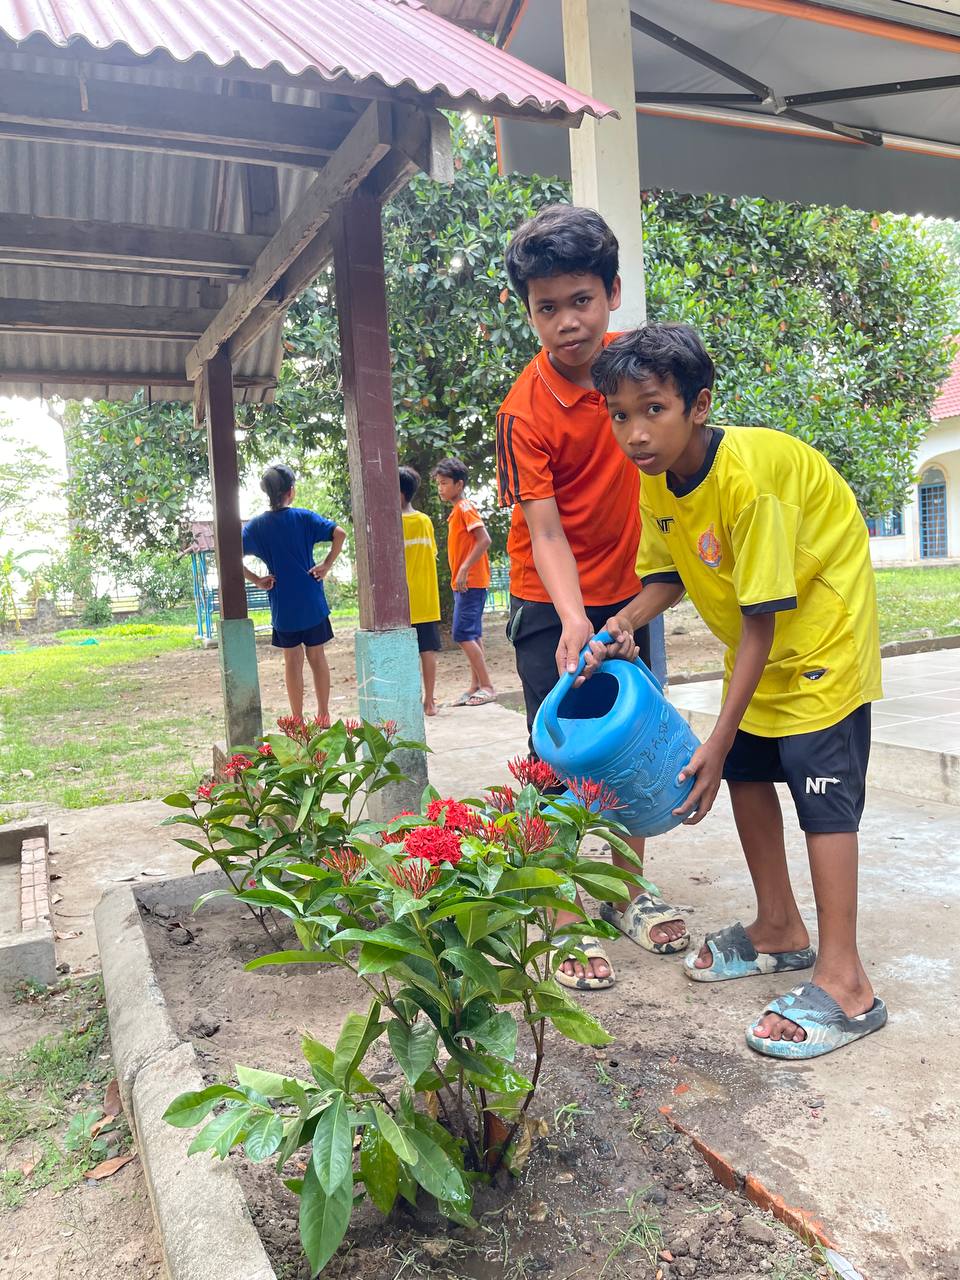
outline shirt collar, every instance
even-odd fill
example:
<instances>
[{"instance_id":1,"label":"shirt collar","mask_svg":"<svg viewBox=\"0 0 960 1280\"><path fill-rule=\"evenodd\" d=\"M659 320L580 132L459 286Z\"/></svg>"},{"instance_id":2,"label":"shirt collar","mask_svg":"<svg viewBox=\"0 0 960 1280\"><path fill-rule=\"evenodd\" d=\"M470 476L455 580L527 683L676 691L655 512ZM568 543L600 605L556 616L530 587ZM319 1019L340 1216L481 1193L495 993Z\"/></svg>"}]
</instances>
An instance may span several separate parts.
<instances>
[{"instance_id":1,"label":"shirt collar","mask_svg":"<svg viewBox=\"0 0 960 1280\"><path fill-rule=\"evenodd\" d=\"M542 348L536 359L536 372L549 391L564 408L570 409L588 396L599 400L599 395L592 387L586 388L572 382L557 370L552 363L546 350ZM603 340L604 347L617 335L608 333Z\"/></svg>"},{"instance_id":2,"label":"shirt collar","mask_svg":"<svg viewBox=\"0 0 960 1280\"><path fill-rule=\"evenodd\" d=\"M722 428L713 426L703 463L695 474L684 479L675 476L668 471L665 477L667 487L674 497L685 497L694 491L703 481L712 469L724 433Z\"/></svg>"}]
</instances>

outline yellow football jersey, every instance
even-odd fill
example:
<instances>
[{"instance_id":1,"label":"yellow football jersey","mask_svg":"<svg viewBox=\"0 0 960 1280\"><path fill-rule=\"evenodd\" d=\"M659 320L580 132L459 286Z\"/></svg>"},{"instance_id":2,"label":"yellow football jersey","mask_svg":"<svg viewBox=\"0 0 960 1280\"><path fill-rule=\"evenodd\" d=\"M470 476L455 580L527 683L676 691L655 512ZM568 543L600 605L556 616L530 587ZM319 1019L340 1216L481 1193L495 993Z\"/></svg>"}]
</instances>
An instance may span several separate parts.
<instances>
[{"instance_id":1,"label":"yellow football jersey","mask_svg":"<svg viewBox=\"0 0 960 1280\"><path fill-rule=\"evenodd\" d=\"M412 624L440 620L440 609L437 570L436 563L437 549L432 521L425 513L414 511L402 515L404 538L405 564Z\"/></svg>"},{"instance_id":2,"label":"yellow football jersey","mask_svg":"<svg viewBox=\"0 0 960 1280\"><path fill-rule=\"evenodd\" d=\"M764 738L791 735L830 727L862 704L882 698L876 591L865 522L848 485L819 452L785 433L764 428L716 427L701 472L683 482L669 475L642 478L640 503L643 526L636 569L642 581L679 580L709 628L725 645L725 692L740 640L742 614L776 612L775 636L768 662L740 727Z\"/></svg>"}]
</instances>

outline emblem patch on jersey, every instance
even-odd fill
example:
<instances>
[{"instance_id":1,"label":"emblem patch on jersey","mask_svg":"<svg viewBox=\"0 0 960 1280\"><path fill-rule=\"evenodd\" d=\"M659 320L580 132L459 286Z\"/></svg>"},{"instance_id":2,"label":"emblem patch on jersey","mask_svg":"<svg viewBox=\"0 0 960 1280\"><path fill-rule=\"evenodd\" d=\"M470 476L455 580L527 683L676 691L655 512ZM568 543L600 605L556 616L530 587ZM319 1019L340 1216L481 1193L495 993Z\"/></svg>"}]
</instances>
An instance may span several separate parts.
<instances>
[{"instance_id":1,"label":"emblem patch on jersey","mask_svg":"<svg viewBox=\"0 0 960 1280\"><path fill-rule=\"evenodd\" d=\"M670 526L674 523L674 517L655 517L660 532L664 534L668 534L670 530Z\"/></svg>"},{"instance_id":2,"label":"emblem patch on jersey","mask_svg":"<svg viewBox=\"0 0 960 1280\"><path fill-rule=\"evenodd\" d=\"M722 557L721 544L714 531L714 527L712 523L707 530L699 536L697 546L699 557L708 567L715 568L720 565Z\"/></svg>"},{"instance_id":3,"label":"emblem patch on jersey","mask_svg":"<svg viewBox=\"0 0 960 1280\"><path fill-rule=\"evenodd\" d=\"M828 669L826 668L818 668L802 673L805 678L811 681L816 681L823 677L827 673Z\"/></svg>"}]
</instances>

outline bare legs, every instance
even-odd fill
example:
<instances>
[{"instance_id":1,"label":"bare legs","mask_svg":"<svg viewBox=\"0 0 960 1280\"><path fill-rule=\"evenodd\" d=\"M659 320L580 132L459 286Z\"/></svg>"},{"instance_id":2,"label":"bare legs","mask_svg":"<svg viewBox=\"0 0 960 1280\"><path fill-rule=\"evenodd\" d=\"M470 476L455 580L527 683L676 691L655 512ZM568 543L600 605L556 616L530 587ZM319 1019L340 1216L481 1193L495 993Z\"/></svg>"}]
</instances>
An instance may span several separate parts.
<instances>
[{"instance_id":1,"label":"bare legs","mask_svg":"<svg viewBox=\"0 0 960 1280\"><path fill-rule=\"evenodd\" d=\"M287 695L292 715L303 718L304 686L304 656L310 666L318 705L318 715L329 719L330 673L323 645L307 646L299 645L283 649L284 663L284 677Z\"/></svg>"},{"instance_id":2,"label":"bare legs","mask_svg":"<svg viewBox=\"0 0 960 1280\"><path fill-rule=\"evenodd\" d=\"M420 657L423 681L423 701L424 713L428 716L435 716L438 710L435 699L435 691L438 662L438 655L436 651L428 650L420 653Z\"/></svg>"},{"instance_id":3,"label":"bare legs","mask_svg":"<svg viewBox=\"0 0 960 1280\"><path fill-rule=\"evenodd\" d=\"M858 838L856 833L807 833L806 840L818 915L819 947L812 980L830 994L850 1017L865 1012L873 1003L873 991L860 960L856 943L858 866ZM758 952L769 953L800 949L809 945L809 936L796 903L790 881L784 845L782 814L775 786L771 783L730 783L734 815L757 898L757 917L746 930ZM805 1033L793 1022L769 1013L754 1027L757 1036L802 1041ZM713 955L705 945L696 959L697 968L709 968Z\"/></svg>"},{"instance_id":4,"label":"bare legs","mask_svg":"<svg viewBox=\"0 0 960 1280\"><path fill-rule=\"evenodd\" d=\"M486 664L482 642L477 640L467 640L458 642L466 657L470 667L471 674L470 693L485 692L493 693L493 684Z\"/></svg>"}]
</instances>

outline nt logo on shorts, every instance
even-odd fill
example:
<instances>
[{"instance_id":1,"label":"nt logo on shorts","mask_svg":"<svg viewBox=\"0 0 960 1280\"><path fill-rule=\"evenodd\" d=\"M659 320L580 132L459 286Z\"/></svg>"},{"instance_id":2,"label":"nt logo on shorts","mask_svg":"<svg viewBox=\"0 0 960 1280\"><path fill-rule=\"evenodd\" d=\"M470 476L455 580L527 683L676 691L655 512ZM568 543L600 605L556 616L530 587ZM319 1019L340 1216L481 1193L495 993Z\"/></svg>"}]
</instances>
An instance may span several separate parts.
<instances>
[{"instance_id":1,"label":"nt logo on shorts","mask_svg":"<svg viewBox=\"0 0 960 1280\"><path fill-rule=\"evenodd\" d=\"M834 777L820 777L812 778L808 776L805 781L806 782L805 791L807 795L812 793L820 795L826 794L826 789L828 785L838 785L841 781Z\"/></svg>"}]
</instances>

